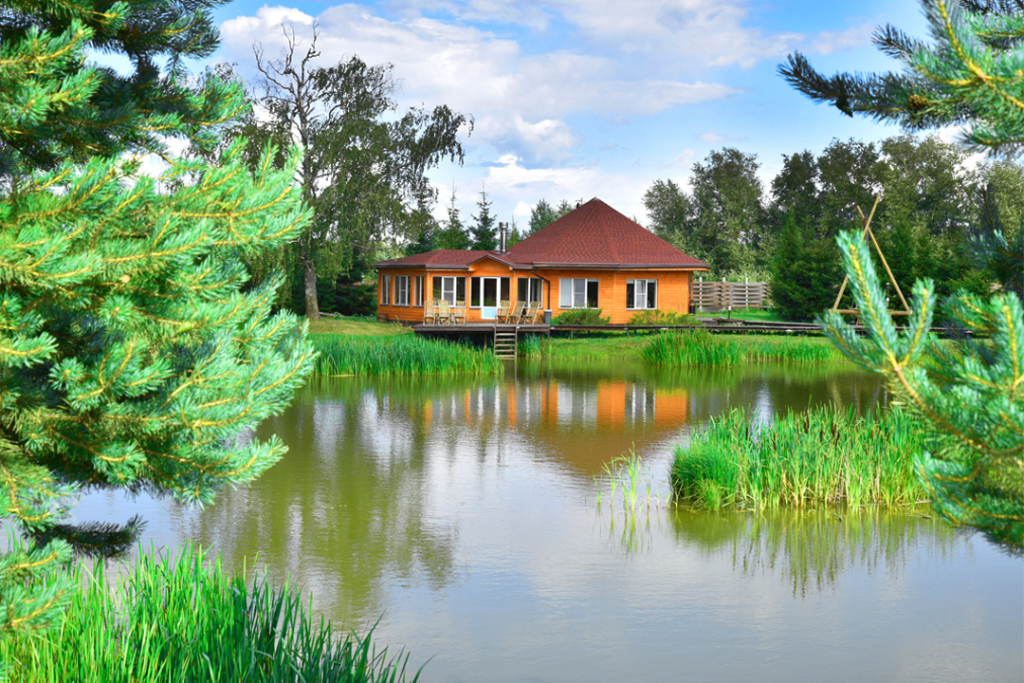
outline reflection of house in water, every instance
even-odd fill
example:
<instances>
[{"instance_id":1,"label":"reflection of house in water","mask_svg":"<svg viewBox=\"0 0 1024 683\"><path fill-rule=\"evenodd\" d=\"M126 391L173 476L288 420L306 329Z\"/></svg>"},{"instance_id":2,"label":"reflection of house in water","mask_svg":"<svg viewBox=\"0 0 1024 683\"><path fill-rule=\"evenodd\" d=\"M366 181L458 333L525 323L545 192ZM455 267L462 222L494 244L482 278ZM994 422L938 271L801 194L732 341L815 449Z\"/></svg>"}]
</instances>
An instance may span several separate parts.
<instances>
[{"instance_id":1,"label":"reflection of house in water","mask_svg":"<svg viewBox=\"0 0 1024 683\"><path fill-rule=\"evenodd\" d=\"M647 443L673 439L690 421L690 397L686 389L655 389L645 383L619 379L583 382L552 378L546 378L469 388L453 396L427 401L422 413L425 425L433 418L445 424L461 424L477 433L490 432L495 428L510 435L506 438L530 440L541 451L588 473L597 472L607 460L633 447L642 448Z\"/></svg>"}]
</instances>

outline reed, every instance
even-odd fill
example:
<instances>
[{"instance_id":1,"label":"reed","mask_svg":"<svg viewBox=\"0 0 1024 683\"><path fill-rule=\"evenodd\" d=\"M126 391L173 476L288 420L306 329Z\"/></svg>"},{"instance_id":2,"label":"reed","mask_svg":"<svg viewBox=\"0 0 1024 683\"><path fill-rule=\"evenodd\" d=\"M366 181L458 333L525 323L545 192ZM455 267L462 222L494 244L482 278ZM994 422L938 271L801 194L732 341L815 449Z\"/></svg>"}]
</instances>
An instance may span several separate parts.
<instances>
[{"instance_id":1,"label":"reed","mask_svg":"<svg viewBox=\"0 0 1024 683\"><path fill-rule=\"evenodd\" d=\"M375 375L436 374L445 375L468 374L502 374L504 365L487 350L441 340L425 339L408 335L385 337L367 337L332 335L310 335L311 342L319 354L315 368L316 373L324 375Z\"/></svg>"},{"instance_id":2,"label":"reed","mask_svg":"<svg viewBox=\"0 0 1024 683\"><path fill-rule=\"evenodd\" d=\"M594 478L598 486L597 497L597 505L601 506L605 486L609 491L608 502L614 511L617 501L621 500L622 510L628 514L637 513L646 508L649 512L652 506L659 509L662 501L661 493L654 488L653 479L650 468L645 466L641 457L631 448L627 453L616 457L602 466L603 476Z\"/></svg>"},{"instance_id":3,"label":"reed","mask_svg":"<svg viewBox=\"0 0 1024 683\"><path fill-rule=\"evenodd\" d=\"M744 351L735 341L714 335L704 329L663 332L650 339L642 350L642 356L645 361L661 365L700 366L729 366L741 363L744 359Z\"/></svg>"},{"instance_id":4,"label":"reed","mask_svg":"<svg viewBox=\"0 0 1024 683\"><path fill-rule=\"evenodd\" d=\"M643 348L642 355L645 361L661 365L724 367L746 363L769 362L846 362L845 358L829 341L818 338L792 337L769 337L743 338L742 341L711 333L704 329L664 332L650 339Z\"/></svg>"},{"instance_id":5,"label":"reed","mask_svg":"<svg viewBox=\"0 0 1024 683\"><path fill-rule=\"evenodd\" d=\"M923 440L911 417L896 407L880 416L859 417L851 410L843 412L834 408L817 408L802 414L786 413L769 426L761 426L740 409L710 421L706 427L694 435L689 446L677 446L670 476L675 500L695 507L716 510L725 507L760 510L790 506L841 505L856 507L867 505L902 506L928 499L916 475L913 454L922 451Z\"/></svg>"},{"instance_id":6,"label":"reed","mask_svg":"<svg viewBox=\"0 0 1024 683\"><path fill-rule=\"evenodd\" d=\"M258 579L248 587L242 578L225 576L219 558L207 569L203 552L189 545L176 557L141 555L133 571L111 586L101 572L91 577L75 570L84 587L72 601L60 625L41 635L16 635L0 640L0 662L7 667L10 683L152 683L197 681L262 683L281 682L393 682L405 680L408 655L389 658L387 648L377 650L369 636L336 638L330 622L314 618L289 586L277 590Z\"/></svg>"}]
</instances>

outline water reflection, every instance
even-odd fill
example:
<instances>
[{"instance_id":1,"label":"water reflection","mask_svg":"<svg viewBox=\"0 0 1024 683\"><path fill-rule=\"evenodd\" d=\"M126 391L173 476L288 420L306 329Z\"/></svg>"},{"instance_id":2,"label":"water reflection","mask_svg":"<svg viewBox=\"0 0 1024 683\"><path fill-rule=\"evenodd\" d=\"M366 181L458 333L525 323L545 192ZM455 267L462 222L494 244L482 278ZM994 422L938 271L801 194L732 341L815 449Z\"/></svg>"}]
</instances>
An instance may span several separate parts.
<instances>
[{"instance_id":1,"label":"water reflection","mask_svg":"<svg viewBox=\"0 0 1024 683\"><path fill-rule=\"evenodd\" d=\"M598 510L595 477L611 459L632 448L644 460L656 492L668 494L667 473L673 448L708 418L734 407L748 407L769 421L776 412L830 402L862 412L885 405L885 388L872 376L829 368L753 368L711 372L666 371L641 365L522 365L499 380L410 378L395 380L345 378L313 382L297 394L293 407L260 427L261 437L276 433L291 448L284 460L247 488L224 492L205 510L183 510L168 501L146 501L143 511L124 498L86 497L76 514L81 519L125 518L138 511L153 522L147 532L159 545L190 539L221 552L232 569L259 555L259 564L278 580L288 577L312 593L314 608L344 627L363 628L380 618L379 641L411 650L418 664L433 656L426 681L610 680L644 671L651 677L676 678L682 660L694 680L766 679L765 657L787 662L775 679L790 681L798 671L850 671L849 680L881 680L903 661L906 634L928 633L933 640L914 661L933 680L968 680L929 662L954 650L977 680L1002 680L1016 670L1013 656L1020 639L1021 564L984 552L981 566L973 566L979 539L954 534L934 519L882 514L836 517L709 515L653 507L652 514L625 515L606 500ZM969 610L978 617L953 635L928 631L937 620L960 624ZM855 653L873 652L872 669L845 648L851 639L859 639ZM956 645L966 632L972 640L969 649ZM892 591L901 601L882 599Z\"/></svg>"}]
</instances>

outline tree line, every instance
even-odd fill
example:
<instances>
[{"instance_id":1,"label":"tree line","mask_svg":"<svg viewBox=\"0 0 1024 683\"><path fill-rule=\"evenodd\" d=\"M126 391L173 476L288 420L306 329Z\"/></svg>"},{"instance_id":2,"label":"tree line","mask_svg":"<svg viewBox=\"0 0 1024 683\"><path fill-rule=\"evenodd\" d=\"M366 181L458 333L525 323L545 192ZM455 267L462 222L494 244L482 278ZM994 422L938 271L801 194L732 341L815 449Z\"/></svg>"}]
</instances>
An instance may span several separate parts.
<instances>
[{"instance_id":1,"label":"tree line","mask_svg":"<svg viewBox=\"0 0 1024 683\"><path fill-rule=\"evenodd\" d=\"M906 293L917 278L932 278L941 296L963 288L982 295L995 278L971 260L968 242L987 225L997 223L1011 240L1020 232L1024 214L1024 166L1007 159L973 166L965 148L935 136L918 137L906 132L875 143L834 139L818 156L807 150L783 156L783 166L765 189L758 175L758 157L729 147L714 151L692 167L690 193L671 180L656 180L642 198L650 216L649 229L685 252L710 264L713 278L766 280L770 282L773 302L786 319L809 320L834 303L843 276L836 236L843 230L858 229L862 224L858 208L868 215L876 196L882 196L871 225L900 289Z\"/></svg>"}]
</instances>

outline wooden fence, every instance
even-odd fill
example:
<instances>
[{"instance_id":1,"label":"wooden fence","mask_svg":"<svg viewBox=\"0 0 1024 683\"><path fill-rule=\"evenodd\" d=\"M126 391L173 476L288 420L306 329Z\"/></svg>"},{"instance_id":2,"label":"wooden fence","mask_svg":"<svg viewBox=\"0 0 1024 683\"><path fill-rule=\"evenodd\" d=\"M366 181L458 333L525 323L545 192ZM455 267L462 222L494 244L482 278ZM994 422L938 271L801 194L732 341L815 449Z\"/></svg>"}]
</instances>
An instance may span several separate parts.
<instances>
[{"instance_id":1,"label":"wooden fence","mask_svg":"<svg viewBox=\"0 0 1024 683\"><path fill-rule=\"evenodd\" d=\"M723 282L711 281L705 282L701 277L692 284L692 311L699 312L766 308L772 306L768 297L768 283L762 282Z\"/></svg>"}]
</instances>

